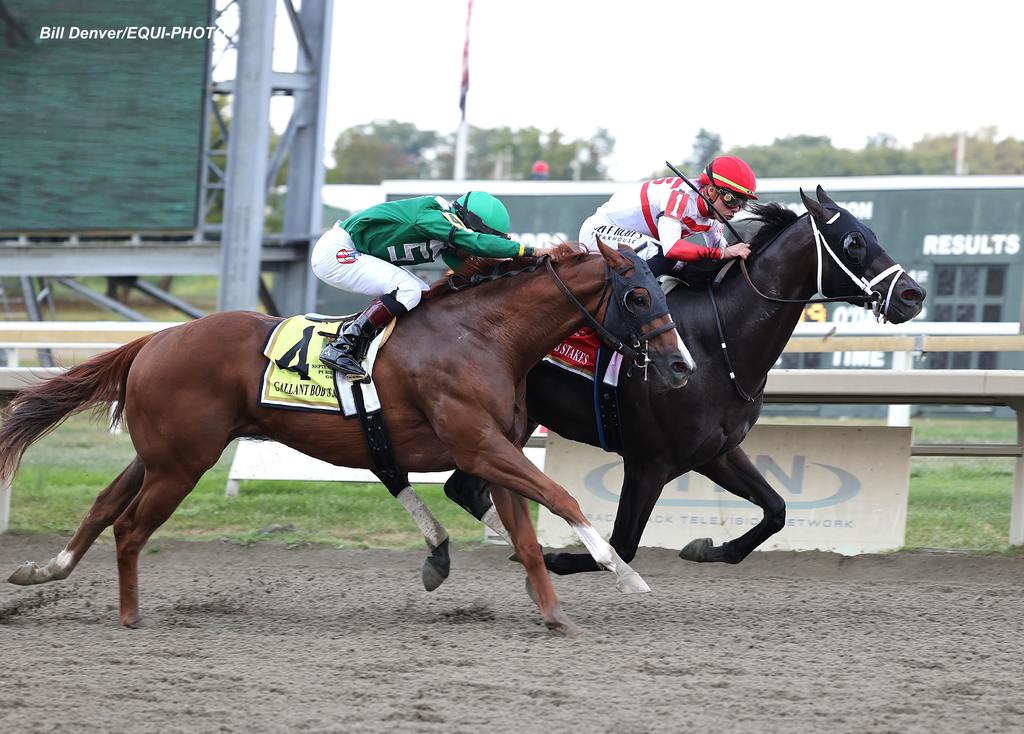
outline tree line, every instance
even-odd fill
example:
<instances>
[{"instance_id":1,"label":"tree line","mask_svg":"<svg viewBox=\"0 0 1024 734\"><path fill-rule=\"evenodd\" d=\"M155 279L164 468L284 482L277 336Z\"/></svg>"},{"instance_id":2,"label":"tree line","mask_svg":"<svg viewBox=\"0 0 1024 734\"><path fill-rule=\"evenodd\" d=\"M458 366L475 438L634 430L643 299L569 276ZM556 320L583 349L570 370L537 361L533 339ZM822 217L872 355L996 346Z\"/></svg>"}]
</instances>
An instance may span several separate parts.
<instances>
[{"instance_id":1,"label":"tree line","mask_svg":"<svg viewBox=\"0 0 1024 734\"><path fill-rule=\"evenodd\" d=\"M958 145L963 144L962 171L971 174L1024 174L1024 141L1011 137L1000 138L994 125L960 136L956 134L928 135L908 146L900 146L893 136L883 133L870 137L861 149L836 148L829 137L800 134L778 138L768 145L745 145L723 148L719 134L702 128L695 137L687 164L692 170L700 167L717 154L739 155L749 162L759 177L783 177L956 174ZM480 179L529 180L533 164L540 159L548 163L550 180L608 180L607 162L614 150L615 138L604 128L589 138L569 138L556 129L544 131L534 127L515 129L508 127L488 129L471 126L468 141L468 178ZM333 166L327 170L326 183L375 184L385 179L452 179L454 160L455 135L420 129L413 124L394 120L378 120L344 130L332 145ZM651 176L667 174L667 170L653 170Z\"/></svg>"},{"instance_id":2,"label":"tree line","mask_svg":"<svg viewBox=\"0 0 1024 734\"><path fill-rule=\"evenodd\" d=\"M453 177L455 136L419 129L414 124L392 120L378 120L343 130L331 148L334 164L326 173L326 183L375 184L385 179L449 179ZM544 160L549 166L548 178L562 180L602 180L607 178L606 161L614 149L614 140L607 130L599 129L590 139L568 138L558 130L544 131L534 127L515 129L508 127L489 129L469 126L466 176L476 179L529 179L534 162Z\"/></svg>"},{"instance_id":3,"label":"tree line","mask_svg":"<svg viewBox=\"0 0 1024 734\"><path fill-rule=\"evenodd\" d=\"M991 126L963 136L956 134L928 135L907 147L899 146L893 136L883 133L870 137L863 148L855 150L836 148L828 136L794 135L776 139L769 145L741 145L722 152L720 137L704 128L698 133L694 146L694 162L700 164L721 152L742 157L751 165L759 177L777 177L957 174L958 146L963 145L962 164L964 174L1024 174L1024 142L1011 137L999 138L997 127Z\"/></svg>"}]
</instances>

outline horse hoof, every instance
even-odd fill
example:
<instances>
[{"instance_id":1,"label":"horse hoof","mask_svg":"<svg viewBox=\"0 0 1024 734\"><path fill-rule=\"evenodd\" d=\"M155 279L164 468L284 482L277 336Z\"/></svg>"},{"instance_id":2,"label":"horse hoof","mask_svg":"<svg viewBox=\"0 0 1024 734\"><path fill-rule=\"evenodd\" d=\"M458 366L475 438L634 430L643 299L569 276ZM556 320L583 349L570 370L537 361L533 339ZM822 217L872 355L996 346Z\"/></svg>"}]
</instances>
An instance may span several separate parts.
<instances>
[{"instance_id":1,"label":"horse hoof","mask_svg":"<svg viewBox=\"0 0 1024 734\"><path fill-rule=\"evenodd\" d=\"M619 577L616 583L616 588L621 592L627 594L649 593L651 589L641 576L636 572L632 570Z\"/></svg>"},{"instance_id":2,"label":"horse hoof","mask_svg":"<svg viewBox=\"0 0 1024 734\"><path fill-rule=\"evenodd\" d=\"M568 619L559 621L545 622L547 629L551 632L569 638L576 638L585 634L585 630Z\"/></svg>"},{"instance_id":3,"label":"horse hoof","mask_svg":"<svg viewBox=\"0 0 1024 734\"><path fill-rule=\"evenodd\" d=\"M124 618L121 619L121 626L127 629L139 629L142 625L141 617L137 614L126 619Z\"/></svg>"},{"instance_id":4,"label":"horse hoof","mask_svg":"<svg viewBox=\"0 0 1024 734\"><path fill-rule=\"evenodd\" d=\"M710 538L699 538L692 541L685 546L679 553L679 557L685 560L696 562L704 562L708 560L708 554L714 546L714 541Z\"/></svg>"},{"instance_id":5,"label":"horse hoof","mask_svg":"<svg viewBox=\"0 0 1024 734\"><path fill-rule=\"evenodd\" d=\"M548 630L554 633L570 638L578 637L584 634L585 630L576 624L562 609L560 605L556 605L550 616L546 617L544 621Z\"/></svg>"},{"instance_id":6,"label":"horse hoof","mask_svg":"<svg viewBox=\"0 0 1024 734\"><path fill-rule=\"evenodd\" d=\"M433 561L432 558L427 558L424 562L421 571L421 578L425 590L429 592L434 590L440 586L449 575L443 572Z\"/></svg>"},{"instance_id":7,"label":"horse hoof","mask_svg":"<svg viewBox=\"0 0 1024 734\"><path fill-rule=\"evenodd\" d=\"M446 539L425 559L421 571L421 579L425 590L429 592L437 589L450 574L450 558L448 552L448 540Z\"/></svg>"},{"instance_id":8,"label":"horse hoof","mask_svg":"<svg viewBox=\"0 0 1024 734\"><path fill-rule=\"evenodd\" d=\"M44 579L38 579L38 572L42 569L34 562L26 561L13 573L8 577L8 582L12 584L24 586L39 583Z\"/></svg>"}]
</instances>

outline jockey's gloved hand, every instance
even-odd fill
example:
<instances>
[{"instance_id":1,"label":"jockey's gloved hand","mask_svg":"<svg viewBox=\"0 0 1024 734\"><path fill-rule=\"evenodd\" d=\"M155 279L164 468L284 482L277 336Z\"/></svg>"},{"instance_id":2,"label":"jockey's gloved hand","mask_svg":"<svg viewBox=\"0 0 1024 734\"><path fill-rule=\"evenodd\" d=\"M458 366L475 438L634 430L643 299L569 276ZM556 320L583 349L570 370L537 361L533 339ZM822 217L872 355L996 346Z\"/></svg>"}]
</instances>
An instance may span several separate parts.
<instances>
[{"instance_id":1,"label":"jockey's gloved hand","mask_svg":"<svg viewBox=\"0 0 1024 734\"><path fill-rule=\"evenodd\" d=\"M531 246L521 245L522 251L522 255L525 257L533 257L538 258L552 255L556 248L552 246Z\"/></svg>"},{"instance_id":2,"label":"jockey's gloved hand","mask_svg":"<svg viewBox=\"0 0 1024 734\"><path fill-rule=\"evenodd\" d=\"M746 260L750 253L751 249L749 244L744 242L738 242L729 246L724 249L722 259L740 258Z\"/></svg>"}]
</instances>

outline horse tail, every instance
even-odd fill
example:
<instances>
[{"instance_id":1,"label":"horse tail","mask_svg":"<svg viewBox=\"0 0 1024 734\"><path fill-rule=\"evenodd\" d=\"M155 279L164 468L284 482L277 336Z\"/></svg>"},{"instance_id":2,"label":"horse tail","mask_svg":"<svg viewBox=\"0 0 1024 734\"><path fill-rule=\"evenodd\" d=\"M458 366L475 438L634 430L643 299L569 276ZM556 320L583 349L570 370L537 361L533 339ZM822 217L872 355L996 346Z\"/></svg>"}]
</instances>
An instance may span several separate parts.
<instances>
[{"instance_id":1,"label":"horse tail","mask_svg":"<svg viewBox=\"0 0 1024 734\"><path fill-rule=\"evenodd\" d=\"M118 348L94 357L48 380L19 392L0 414L0 481L4 478L12 479L26 450L36 441L50 432L70 416L85 410L117 402L111 417L111 426L119 421L124 409L127 378L131 367L138 354L155 334L149 334Z\"/></svg>"}]
</instances>

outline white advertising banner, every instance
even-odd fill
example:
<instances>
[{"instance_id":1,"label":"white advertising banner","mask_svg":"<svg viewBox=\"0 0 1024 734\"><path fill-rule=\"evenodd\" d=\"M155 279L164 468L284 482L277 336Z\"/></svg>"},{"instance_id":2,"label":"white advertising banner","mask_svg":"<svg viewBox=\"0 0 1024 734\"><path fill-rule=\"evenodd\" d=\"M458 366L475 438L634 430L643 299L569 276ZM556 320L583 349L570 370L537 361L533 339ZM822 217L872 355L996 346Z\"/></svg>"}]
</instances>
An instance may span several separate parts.
<instances>
[{"instance_id":1,"label":"white advertising banner","mask_svg":"<svg viewBox=\"0 0 1024 734\"><path fill-rule=\"evenodd\" d=\"M761 546L760 550L824 550L848 555L895 550L904 544L911 447L911 428L873 427L756 425L742 445L760 472L787 503L786 527ZM711 537L716 544L741 536L763 518L759 507L730 493L693 471L666 485L654 509L640 545L680 549L694 538ZM623 476L622 457L551 434L547 439L545 473L572 493L598 531L606 538L611 535ZM566 523L541 506L537 532L542 545L557 548L576 543L576 537Z\"/></svg>"},{"instance_id":2,"label":"white advertising banner","mask_svg":"<svg viewBox=\"0 0 1024 734\"><path fill-rule=\"evenodd\" d=\"M230 469L225 495L231 497L239 495L241 481L248 480L365 482L376 483L377 479L370 470L336 466L309 456L276 442L240 438ZM414 489L418 484L443 484L453 472L412 473L408 476ZM527 448L524 453L542 470L544 463L544 450L539 448Z\"/></svg>"}]
</instances>

